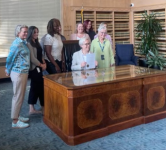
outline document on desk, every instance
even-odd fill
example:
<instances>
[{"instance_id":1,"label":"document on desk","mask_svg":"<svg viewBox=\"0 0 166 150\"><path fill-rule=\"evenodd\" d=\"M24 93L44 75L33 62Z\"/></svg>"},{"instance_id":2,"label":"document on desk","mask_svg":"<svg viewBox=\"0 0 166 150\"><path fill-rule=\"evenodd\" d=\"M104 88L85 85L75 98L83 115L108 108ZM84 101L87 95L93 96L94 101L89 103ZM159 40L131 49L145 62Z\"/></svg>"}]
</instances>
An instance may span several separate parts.
<instances>
[{"instance_id":1,"label":"document on desk","mask_svg":"<svg viewBox=\"0 0 166 150\"><path fill-rule=\"evenodd\" d=\"M86 63L86 69L91 69L95 68L95 54L94 53L90 53L86 55L86 61L87 65Z\"/></svg>"}]
</instances>

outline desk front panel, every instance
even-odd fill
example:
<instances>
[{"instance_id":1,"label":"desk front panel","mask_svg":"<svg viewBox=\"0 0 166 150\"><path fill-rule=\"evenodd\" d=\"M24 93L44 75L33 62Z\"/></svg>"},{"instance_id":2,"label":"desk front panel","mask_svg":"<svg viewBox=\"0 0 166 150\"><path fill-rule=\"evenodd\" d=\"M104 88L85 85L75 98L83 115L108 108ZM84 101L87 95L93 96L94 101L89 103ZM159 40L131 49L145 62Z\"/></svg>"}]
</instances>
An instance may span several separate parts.
<instances>
[{"instance_id":1,"label":"desk front panel","mask_svg":"<svg viewBox=\"0 0 166 150\"><path fill-rule=\"evenodd\" d=\"M95 83L88 82L83 74L76 76L71 73L66 74L66 73L51 75L44 77L45 105L45 109L44 122L68 144L70 145L74 145L107 135L114 132L131 127L156 120L166 117L166 100L165 96L166 90L166 76L164 71L152 70L147 70L141 71L141 69L135 68L137 70L132 70L134 66L126 66L122 67L117 67L113 76L106 73L107 77L103 79L103 75L99 69L99 74L96 78ZM130 72L127 71L130 67Z\"/></svg>"}]
</instances>

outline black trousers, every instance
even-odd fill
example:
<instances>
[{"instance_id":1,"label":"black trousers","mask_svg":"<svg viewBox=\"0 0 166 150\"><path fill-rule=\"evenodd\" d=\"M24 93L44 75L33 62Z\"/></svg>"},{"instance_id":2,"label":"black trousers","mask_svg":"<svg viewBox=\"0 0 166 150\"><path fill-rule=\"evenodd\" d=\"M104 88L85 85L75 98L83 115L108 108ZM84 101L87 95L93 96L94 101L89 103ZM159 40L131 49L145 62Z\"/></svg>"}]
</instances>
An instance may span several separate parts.
<instances>
[{"instance_id":1,"label":"black trousers","mask_svg":"<svg viewBox=\"0 0 166 150\"><path fill-rule=\"evenodd\" d=\"M29 77L31 78L30 89L28 100L28 104L36 104L39 97L40 105L43 106L44 106L44 84L43 80L42 69L40 67L36 67L35 69L29 72ZM38 72L37 68L40 69L40 72Z\"/></svg>"},{"instance_id":2,"label":"black trousers","mask_svg":"<svg viewBox=\"0 0 166 150\"><path fill-rule=\"evenodd\" d=\"M46 64L47 64L47 68L46 69L49 74L53 74L57 73L56 69L54 65L55 64L53 64L47 60L45 60ZM62 61L55 60L55 61L61 70L62 72Z\"/></svg>"}]
</instances>

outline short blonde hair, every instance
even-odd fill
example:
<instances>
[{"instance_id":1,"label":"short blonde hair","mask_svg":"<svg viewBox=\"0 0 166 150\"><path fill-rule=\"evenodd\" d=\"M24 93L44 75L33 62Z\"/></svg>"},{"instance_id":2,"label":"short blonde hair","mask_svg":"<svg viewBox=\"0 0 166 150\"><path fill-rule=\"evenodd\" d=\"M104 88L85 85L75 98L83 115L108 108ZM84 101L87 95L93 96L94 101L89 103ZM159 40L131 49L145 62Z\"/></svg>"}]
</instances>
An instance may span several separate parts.
<instances>
[{"instance_id":1,"label":"short blonde hair","mask_svg":"<svg viewBox=\"0 0 166 150\"><path fill-rule=\"evenodd\" d=\"M24 25L17 25L15 29L15 37L18 37L18 35L21 31L22 28L27 28L28 30L28 26Z\"/></svg>"},{"instance_id":2,"label":"short blonde hair","mask_svg":"<svg viewBox=\"0 0 166 150\"><path fill-rule=\"evenodd\" d=\"M83 33L84 31L84 27L83 23L80 22L76 24L76 28L75 33L78 33L77 29L80 24L83 26Z\"/></svg>"}]
</instances>

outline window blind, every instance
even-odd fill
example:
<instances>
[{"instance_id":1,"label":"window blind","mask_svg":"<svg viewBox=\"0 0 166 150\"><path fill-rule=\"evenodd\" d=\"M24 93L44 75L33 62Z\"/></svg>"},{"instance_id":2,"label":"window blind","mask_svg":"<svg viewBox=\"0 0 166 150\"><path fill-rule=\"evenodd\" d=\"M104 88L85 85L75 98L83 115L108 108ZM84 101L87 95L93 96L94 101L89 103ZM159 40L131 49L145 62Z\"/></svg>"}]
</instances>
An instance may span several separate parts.
<instances>
[{"instance_id":1,"label":"window blind","mask_svg":"<svg viewBox=\"0 0 166 150\"><path fill-rule=\"evenodd\" d=\"M61 16L61 0L26 0L28 1L22 0L0 0L0 57L6 57L8 54L10 46L12 42L15 38L14 34L15 28L18 24L24 24L28 26L32 26L33 25L38 27L39 29L39 40L43 35L47 33L46 27L49 20L53 18L56 18L60 20Z\"/></svg>"}]
</instances>

